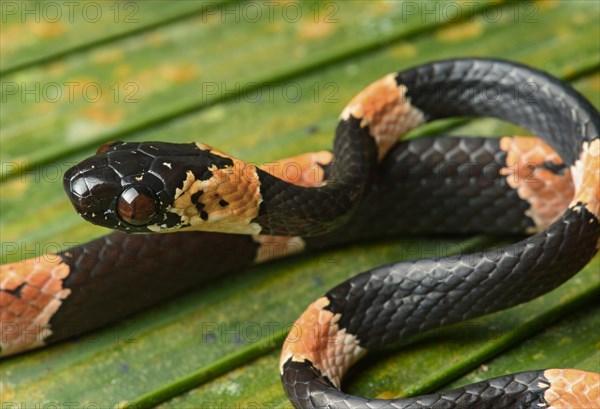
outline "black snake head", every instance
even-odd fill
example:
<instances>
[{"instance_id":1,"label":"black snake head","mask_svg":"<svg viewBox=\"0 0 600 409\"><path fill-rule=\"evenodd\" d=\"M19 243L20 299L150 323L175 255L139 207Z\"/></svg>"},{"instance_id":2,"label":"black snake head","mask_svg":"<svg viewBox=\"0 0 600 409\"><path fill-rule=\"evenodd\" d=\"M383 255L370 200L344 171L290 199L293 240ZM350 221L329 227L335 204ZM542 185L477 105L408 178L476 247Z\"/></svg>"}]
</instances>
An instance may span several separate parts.
<instances>
[{"instance_id":1,"label":"black snake head","mask_svg":"<svg viewBox=\"0 0 600 409\"><path fill-rule=\"evenodd\" d=\"M63 181L65 190L77 212L85 219L98 225L131 233L178 229L186 226L182 221L182 217L170 210L176 198L181 192L190 173L197 179L210 177L208 168L215 166L223 166L229 159L216 157L196 144L176 144L157 142L131 143L127 142L111 142L98 149L98 153L66 171Z\"/></svg>"}]
</instances>

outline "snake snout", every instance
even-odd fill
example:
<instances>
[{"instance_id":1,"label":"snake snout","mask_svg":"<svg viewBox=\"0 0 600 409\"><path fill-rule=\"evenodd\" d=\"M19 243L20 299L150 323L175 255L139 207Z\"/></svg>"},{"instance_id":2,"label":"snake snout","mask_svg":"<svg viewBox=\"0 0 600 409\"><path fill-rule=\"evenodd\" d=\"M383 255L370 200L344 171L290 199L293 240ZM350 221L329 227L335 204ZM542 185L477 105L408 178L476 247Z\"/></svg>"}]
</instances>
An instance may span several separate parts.
<instances>
[{"instance_id":1,"label":"snake snout","mask_svg":"<svg viewBox=\"0 0 600 409\"><path fill-rule=\"evenodd\" d=\"M64 188L72 204L77 212L85 219L94 223L109 227L113 224L116 199L120 193L121 189L121 185L119 176L114 170L109 167L98 164L96 158L91 158L66 171L63 180Z\"/></svg>"}]
</instances>

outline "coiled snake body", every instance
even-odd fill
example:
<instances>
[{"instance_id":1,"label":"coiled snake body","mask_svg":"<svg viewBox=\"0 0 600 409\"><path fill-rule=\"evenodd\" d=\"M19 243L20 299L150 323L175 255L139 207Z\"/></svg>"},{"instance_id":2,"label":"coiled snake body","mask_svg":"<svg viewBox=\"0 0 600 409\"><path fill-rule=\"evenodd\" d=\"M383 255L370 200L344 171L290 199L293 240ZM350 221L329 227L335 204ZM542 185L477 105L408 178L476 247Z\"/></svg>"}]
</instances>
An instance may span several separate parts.
<instances>
[{"instance_id":1,"label":"coiled snake body","mask_svg":"<svg viewBox=\"0 0 600 409\"><path fill-rule=\"evenodd\" d=\"M415 398L387 400L352 397L339 389L344 372L369 351L426 330L497 311L532 299L557 287L579 271L597 252L600 235L600 134L600 115L585 99L567 85L539 71L512 62L484 59L458 59L434 62L386 76L359 93L342 111L332 151L303 155L293 160L305 171L317 169L314 177L301 177L291 183L277 169L257 168L203 144L135 143L110 143L65 174L65 187L78 213L90 222L130 233L150 233L196 230L207 232L129 236L119 233L61 254L58 264L26 263L3 266L3 331L17 334L3 339L2 354L14 353L63 338L56 330L65 322L81 322L82 314L91 314L99 325L142 307L120 303L108 311L99 307L106 299L90 300L78 288L89 286L93 275L110 277L98 294L108 293L110 280L137 281L153 256L142 249L179 245L172 255L161 255L192 276L199 268L181 260L186 250L202 251L190 239L217 244L223 252L235 249L237 255L226 263L206 250L204 267L225 264L232 268L302 250L353 240L361 235L380 234L392 220L410 230L416 206L422 223L428 230L526 230L538 232L520 242L496 251L386 265L364 272L335 287L309 306L284 344L280 364L283 385L294 406L304 408L566 408L599 406L599 374L567 369L536 370L504 376L453 390ZM406 132L429 121L455 116L492 116L524 126L547 142L531 138L504 138L498 141L466 138L428 139L396 144ZM458 170L470 160L481 165L497 165L487 180L479 173L436 185L419 184L402 172L414 170L417 157L433 170L442 162L455 164ZM126 245L143 263L117 279L102 262L91 266L86 255L94 246L109 254ZM429 188L447 198L452 218L442 210L417 205ZM523 160L529 147L534 149L526 168L537 183L534 189L522 174L516 178L511 164ZM395 203L409 192L415 196L401 213L381 214L380 202ZM4 313L10 304L27 303L28 297L43 305L29 314ZM19 320L39 328L28 342L9 326ZM181 286L167 284L156 299L178 292ZM433 149L440 153L436 158L418 154ZM168 273L154 267L158 281ZM514 92L525 87L531 91L524 95ZM443 151L460 154L448 157Z\"/></svg>"}]
</instances>

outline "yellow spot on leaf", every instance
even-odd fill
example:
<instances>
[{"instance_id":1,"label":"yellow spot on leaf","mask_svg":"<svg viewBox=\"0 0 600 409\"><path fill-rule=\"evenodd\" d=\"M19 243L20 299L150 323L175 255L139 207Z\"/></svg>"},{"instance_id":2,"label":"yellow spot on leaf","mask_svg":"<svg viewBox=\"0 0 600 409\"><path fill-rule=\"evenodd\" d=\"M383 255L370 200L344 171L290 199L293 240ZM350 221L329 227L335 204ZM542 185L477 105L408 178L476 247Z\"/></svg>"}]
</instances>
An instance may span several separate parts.
<instances>
[{"instance_id":1,"label":"yellow spot on leaf","mask_svg":"<svg viewBox=\"0 0 600 409\"><path fill-rule=\"evenodd\" d=\"M579 25L586 24L590 19L589 14L587 14L580 12L576 12L578 13L574 13L571 17L572 22Z\"/></svg>"},{"instance_id":2,"label":"yellow spot on leaf","mask_svg":"<svg viewBox=\"0 0 600 409\"><path fill-rule=\"evenodd\" d=\"M198 67L192 64L186 63L176 65L164 65L160 67L158 71L160 76L167 81L174 83L181 83L188 82L194 78L198 75Z\"/></svg>"},{"instance_id":3,"label":"yellow spot on leaf","mask_svg":"<svg viewBox=\"0 0 600 409\"><path fill-rule=\"evenodd\" d=\"M133 71L131 65L127 64L120 64L115 68L114 72L117 78L121 79L124 77L131 75L132 71Z\"/></svg>"},{"instance_id":4,"label":"yellow spot on leaf","mask_svg":"<svg viewBox=\"0 0 600 409\"><path fill-rule=\"evenodd\" d=\"M117 123L121 121L123 117L123 111L110 110L100 104L90 104L92 105L82 110L82 112L85 117L99 123L106 124L113 124Z\"/></svg>"},{"instance_id":5,"label":"yellow spot on leaf","mask_svg":"<svg viewBox=\"0 0 600 409\"><path fill-rule=\"evenodd\" d=\"M396 392L390 391L385 391L380 393L375 397L379 399L384 399L388 400L393 399L398 397L398 395Z\"/></svg>"},{"instance_id":6,"label":"yellow spot on leaf","mask_svg":"<svg viewBox=\"0 0 600 409\"><path fill-rule=\"evenodd\" d=\"M2 32L0 36L0 48L2 51L3 55L7 55L9 52L17 50L22 47L35 42L36 40L33 36L29 35L25 35L28 29L28 25L24 24L20 24L18 25L14 25L3 27Z\"/></svg>"},{"instance_id":7,"label":"yellow spot on leaf","mask_svg":"<svg viewBox=\"0 0 600 409\"><path fill-rule=\"evenodd\" d=\"M481 21L474 21L465 23L453 25L443 29L437 31L436 34L437 39L442 42L456 42L468 39L478 38L484 31L484 27Z\"/></svg>"},{"instance_id":8,"label":"yellow spot on leaf","mask_svg":"<svg viewBox=\"0 0 600 409\"><path fill-rule=\"evenodd\" d=\"M53 76L58 76L62 74L66 71L67 67L65 63L61 61L56 61L58 62L53 62L47 65L46 68L46 73Z\"/></svg>"},{"instance_id":9,"label":"yellow spot on leaf","mask_svg":"<svg viewBox=\"0 0 600 409\"><path fill-rule=\"evenodd\" d=\"M334 23L322 21L307 20L300 26L299 35L300 39L313 39L326 37L330 35L333 31L334 27Z\"/></svg>"},{"instance_id":10,"label":"yellow spot on leaf","mask_svg":"<svg viewBox=\"0 0 600 409\"><path fill-rule=\"evenodd\" d=\"M19 178L10 179L3 183L0 188L0 192L2 197L16 199L22 196L22 195L27 189L30 183L30 177Z\"/></svg>"},{"instance_id":11,"label":"yellow spot on leaf","mask_svg":"<svg viewBox=\"0 0 600 409\"><path fill-rule=\"evenodd\" d=\"M131 402L127 401L123 400L123 401L118 402L116 406L117 409L124 409L128 407L129 407L130 403Z\"/></svg>"},{"instance_id":12,"label":"yellow spot on leaf","mask_svg":"<svg viewBox=\"0 0 600 409\"><path fill-rule=\"evenodd\" d=\"M226 116L226 110L221 103L205 111L204 112L204 119L205 119L210 122L218 122L223 120Z\"/></svg>"},{"instance_id":13,"label":"yellow spot on leaf","mask_svg":"<svg viewBox=\"0 0 600 409\"><path fill-rule=\"evenodd\" d=\"M387 14L391 12L393 7L396 6L397 8L397 4L394 4L394 2L374 2L370 4L372 4L374 8L373 7L373 12L380 15L383 14Z\"/></svg>"},{"instance_id":14,"label":"yellow spot on leaf","mask_svg":"<svg viewBox=\"0 0 600 409\"><path fill-rule=\"evenodd\" d=\"M563 337L559 340L558 345L567 345L572 343L573 341L574 340L570 337Z\"/></svg>"},{"instance_id":15,"label":"yellow spot on leaf","mask_svg":"<svg viewBox=\"0 0 600 409\"><path fill-rule=\"evenodd\" d=\"M592 77L587 80L587 82L591 88L596 90L600 90L600 73L598 72L596 72Z\"/></svg>"},{"instance_id":16,"label":"yellow spot on leaf","mask_svg":"<svg viewBox=\"0 0 600 409\"><path fill-rule=\"evenodd\" d=\"M564 76L570 76L575 73L575 68L572 66L566 66L562 71Z\"/></svg>"},{"instance_id":17,"label":"yellow spot on leaf","mask_svg":"<svg viewBox=\"0 0 600 409\"><path fill-rule=\"evenodd\" d=\"M34 105L34 109L39 113L43 114L47 114L53 112L56 107L56 104L48 101L41 100L40 102Z\"/></svg>"},{"instance_id":18,"label":"yellow spot on leaf","mask_svg":"<svg viewBox=\"0 0 600 409\"><path fill-rule=\"evenodd\" d=\"M391 48L391 52L392 56L397 58L401 58L412 57L416 55L417 51L416 47L413 45L409 43L401 43Z\"/></svg>"},{"instance_id":19,"label":"yellow spot on leaf","mask_svg":"<svg viewBox=\"0 0 600 409\"><path fill-rule=\"evenodd\" d=\"M123 48L111 48L97 51L92 54L91 58L93 62L100 63L112 63L122 59L123 55Z\"/></svg>"},{"instance_id":20,"label":"yellow spot on leaf","mask_svg":"<svg viewBox=\"0 0 600 409\"><path fill-rule=\"evenodd\" d=\"M1 389L0 397L0 401L4 402L8 402L13 400L15 398L16 394L16 389L14 385L14 384L7 382L3 381L0 385L0 391Z\"/></svg>"},{"instance_id":21,"label":"yellow spot on leaf","mask_svg":"<svg viewBox=\"0 0 600 409\"><path fill-rule=\"evenodd\" d=\"M292 56L297 59L301 59L306 57L308 53L307 47L306 47L303 45L299 45L292 50Z\"/></svg>"},{"instance_id":22,"label":"yellow spot on leaf","mask_svg":"<svg viewBox=\"0 0 600 409\"><path fill-rule=\"evenodd\" d=\"M557 0L546 0L542 1L539 1L535 3L540 11L542 10L546 10L555 8L559 5L559 1Z\"/></svg>"},{"instance_id":23,"label":"yellow spot on leaf","mask_svg":"<svg viewBox=\"0 0 600 409\"><path fill-rule=\"evenodd\" d=\"M268 32L278 34L284 32L286 25L279 21L273 21L272 23L267 25L266 28Z\"/></svg>"},{"instance_id":24,"label":"yellow spot on leaf","mask_svg":"<svg viewBox=\"0 0 600 409\"><path fill-rule=\"evenodd\" d=\"M557 27L556 33L555 34L555 38L560 39L568 39L568 38L573 36L573 34L574 34L572 30L566 27Z\"/></svg>"},{"instance_id":25,"label":"yellow spot on leaf","mask_svg":"<svg viewBox=\"0 0 600 409\"><path fill-rule=\"evenodd\" d=\"M165 43L165 37L162 33L158 32L153 32L147 36L146 41L149 44L155 46L159 46Z\"/></svg>"},{"instance_id":26,"label":"yellow spot on leaf","mask_svg":"<svg viewBox=\"0 0 600 409\"><path fill-rule=\"evenodd\" d=\"M53 22L49 22L41 21L38 23L32 24L31 30L37 37L42 38L55 38L60 36L66 32L67 28L65 24L61 21Z\"/></svg>"}]
</instances>

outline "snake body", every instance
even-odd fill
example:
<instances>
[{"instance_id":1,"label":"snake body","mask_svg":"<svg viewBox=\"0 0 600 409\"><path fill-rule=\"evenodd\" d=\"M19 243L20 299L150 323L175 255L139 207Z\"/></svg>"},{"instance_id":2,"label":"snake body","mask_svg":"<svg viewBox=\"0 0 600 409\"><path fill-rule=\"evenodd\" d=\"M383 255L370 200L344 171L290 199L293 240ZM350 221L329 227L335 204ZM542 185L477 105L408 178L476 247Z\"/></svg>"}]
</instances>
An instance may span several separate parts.
<instances>
[{"instance_id":1,"label":"snake body","mask_svg":"<svg viewBox=\"0 0 600 409\"><path fill-rule=\"evenodd\" d=\"M65 187L76 210L88 221L129 233L190 232L167 235L128 235L117 233L59 255L58 263L3 266L4 305L26 302L27 294L43 285L50 300L42 313L25 315L24 322L39 324L35 341L4 343L2 353L13 353L66 337L55 330L68 322L80 322L89 304L90 285L101 295L112 291L110 280L119 280L101 260L126 245L136 267L124 277L134 283L152 263L151 249L176 245L161 263L195 272L199 269L182 257L196 243L215 243L224 253L216 254L207 246L202 250L212 274L299 251L343 243L368 235L383 235L394 224L408 231L419 228L431 231L538 231L533 236L500 250L387 265L359 274L334 288L310 305L297 321L282 349L280 368L284 389L296 408L461 408L598 407L599 374L567 369L530 371L501 377L441 393L416 398L387 400L354 397L339 390L344 372L369 351L424 331L507 308L548 292L576 274L597 252L600 235L600 138L600 115L584 98L567 85L538 70L511 62L485 59L457 59L434 62L386 76L359 93L341 113L332 154L322 152L296 158L302 170L317 169L318 176L289 181L277 170L255 167L204 144L112 143L65 173ZM406 132L431 120L457 116L492 116L524 126L543 139L505 138L498 141L460 138L426 139L397 144ZM380 202L399 204L398 187L415 194L401 212L381 214ZM94 318L101 324L142 307L120 303L112 316L97 308ZM414 182L420 170L413 159L423 157L424 168L446 177L441 180L425 176L424 183ZM517 176L511 164L523 160L529 147L535 152L524 168L530 174ZM437 210L435 196L425 194L429 189L446 199L447 210ZM449 181L439 163L456 165L456 177ZM178 292L183 285L172 284L152 301ZM105 252L92 267L89 252L94 247ZM167 275L170 268L155 268L157 282ZM435 144L438 155L419 155L419 149L429 152ZM528 175L534 177L536 187L526 184ZM3 332L10 317L3 312ZM429 197L432 206L422 206L422 199ZM230 252L237 255L226 262L222 259ZM31 268L40 276L36 284ZM473 170L473 162L484 167Z\"/></svg>"}]
</instances>

